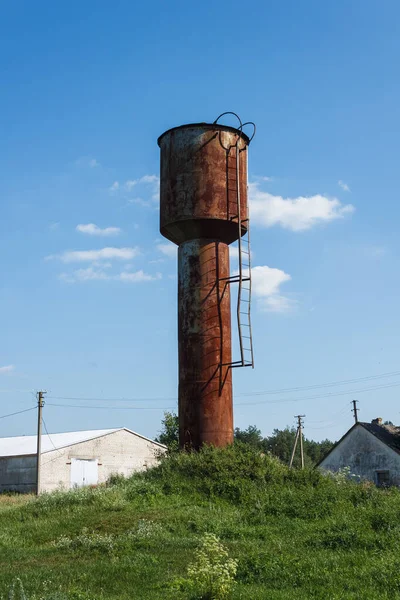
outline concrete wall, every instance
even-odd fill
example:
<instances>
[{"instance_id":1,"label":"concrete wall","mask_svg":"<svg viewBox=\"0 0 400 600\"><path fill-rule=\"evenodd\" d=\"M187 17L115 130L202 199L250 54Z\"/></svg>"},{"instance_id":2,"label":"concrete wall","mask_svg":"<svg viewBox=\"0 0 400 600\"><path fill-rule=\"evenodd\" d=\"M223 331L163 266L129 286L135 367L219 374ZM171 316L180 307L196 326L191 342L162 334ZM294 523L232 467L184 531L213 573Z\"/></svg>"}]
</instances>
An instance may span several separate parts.
<instances>
[{"instance_id":1,"label":"concrete wall","mask_svg":"<svg viewBox=\"0 0 400 600\"><path fill-rule=\"evenodd\" d=\"M6 491L16 491L25 493L34 492L36 488L36 456L23 456L19 457L0 457L0 493Z\"/></svg>"},{"instance_id":2,"label":"concrete wall","mask_svg":"<svg viewBox=\"0 0 400 600\"><path fill-rule=\"evenodd\" d=\"M71 487L71 458L98 459L98 483L104 483L110 475L118 473L127 477L136 471L141 471L157 464L157 453L162 452L163 448L125 430L121 430L101 437L42 454L41 459L41 491L52 491L60 488L67 489ZM36 456L23 456L21 457L12 457L0 458L0 491L34 492L36 488Z\"/></svg>"},{"instance_id":3,"label":"concrete wall","mask_svg":"<svg viewBox=\"0 0 400 600\"><path fill-rule=\"evenodd\" d=\"M128 477L134 472L143 470L157 463L156 453L163 449L157 445L125 430L121 430L89 441L79 443L60 450L55 450L42 455L41 468L41 491L50 491L60 488L69 489L70 485L71 473L71 458L98 459L98 465L99 483L104 483L110 475L118 473Z\"/></svg>"},{"instance_id":4,"label":"concrete wall","mask_svg":"<svg viewBox=\"0 0 400 600\"><path fill-rule=\"evenodd\" d=\"M361 425L357 425L320 464L318 468L335 472L344 467L349 467L352 474L358 475L377 484L377 470L389 470L390 482L393 485L400 485L400 456L377 438L366 430Z\"/></svg>"}]
</instances>

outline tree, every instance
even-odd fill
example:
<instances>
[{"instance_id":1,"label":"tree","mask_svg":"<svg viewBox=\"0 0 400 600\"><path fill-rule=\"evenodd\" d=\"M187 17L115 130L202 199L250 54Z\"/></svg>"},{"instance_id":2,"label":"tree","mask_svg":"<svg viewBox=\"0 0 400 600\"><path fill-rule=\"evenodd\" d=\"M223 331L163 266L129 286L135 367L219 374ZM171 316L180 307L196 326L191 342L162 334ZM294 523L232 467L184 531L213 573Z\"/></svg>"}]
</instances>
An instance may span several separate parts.
<instances>
[{"instance_id":1,"label":"tree","mask_svg":"<svg viewBox=\"0 0 400 600\"><path fill-rule=\"evenodd\" d=\"M235 428L235 440L246 443L258 449L263 452L268 452L276 456L286 464L289 464L290 459L294 444L296 435L296 428L287 426L284 430L274 429L271 436L263 438L260 430L254 425L250 425L247 429L243 430L239 428ZM305 465L311 467L317 464L327 453L333 447L333 442L327 439L321 442L310 440L303 438L304 457ZM293 464L296 467L300 466L300 444L298 444Z\"/></svg>"},{"instance_id":2,"label":"tree","mask_svg":"<svg viewBox=\"0 0 400 600\"><path fill-rule=\"evenodd\" d=\"M165 445L166 445L169 451L174 451L178 449L179 445L179 423L178 416L174 413L168 412L164 412L164 417L161 422L162 428L160 434L156 439L156 441Z\"/></svg>"},{"instance_id":3,"label":"tree","mask_svg":"<svg viewBox=\"0 0 400 600\"><path fill-rule=\"evenodd\" d=\"M274 429L272 435L266 439L266 450L281 459L284 463L289 464L290 458L294 444L296 435L296 429L292 427L293 428L286 427L284 430Z\"/></svg>"},{"instance_id":4,"label":"tree","mask_svg":"<svg viewBox=\"0 0 400 600\"><path fill-rule=\"evenodd\" d=\"M241 430L239 427L235 428L234 437L235 441L240 441L248 444L256 448L262 448L263 442L263 438L260 430L254 425L250 425L246 430Z\"/></svg>"}]
</instances>

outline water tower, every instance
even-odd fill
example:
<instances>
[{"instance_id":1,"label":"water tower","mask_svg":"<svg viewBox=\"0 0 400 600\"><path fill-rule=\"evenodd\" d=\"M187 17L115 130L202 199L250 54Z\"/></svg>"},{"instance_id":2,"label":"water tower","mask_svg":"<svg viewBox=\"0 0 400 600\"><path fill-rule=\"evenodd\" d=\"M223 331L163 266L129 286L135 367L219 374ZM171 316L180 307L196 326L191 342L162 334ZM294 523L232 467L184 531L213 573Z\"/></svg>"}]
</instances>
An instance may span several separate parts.
<instances>
[{"instance_id":1,"label":"water tower","mask_svg":"<svg viewBox=\"0 0 400 600\"><path fill-rule=\"evenodd\" d=\"M158 142L161 152L160 203L160 233L178 246L178 320L179 372L179 435L181 447L197 449L205 443L223 447L233 441L232 368L253 366L253 352L250 317L251 281L247 180L248 147L256 129L253 123L242 123L237 114L238 128L219 124L220 118L230 113L223 113L213 124L199 123L184 125L170 129L159 137ZM237 288L236 312L239 344L237 361L232 359L231 310L231 290L234 283ZM238 268L230 272L229 245L238 241ZM250 125L254 128L250 139L244 131Z\"/></svg>"}]
</instances>

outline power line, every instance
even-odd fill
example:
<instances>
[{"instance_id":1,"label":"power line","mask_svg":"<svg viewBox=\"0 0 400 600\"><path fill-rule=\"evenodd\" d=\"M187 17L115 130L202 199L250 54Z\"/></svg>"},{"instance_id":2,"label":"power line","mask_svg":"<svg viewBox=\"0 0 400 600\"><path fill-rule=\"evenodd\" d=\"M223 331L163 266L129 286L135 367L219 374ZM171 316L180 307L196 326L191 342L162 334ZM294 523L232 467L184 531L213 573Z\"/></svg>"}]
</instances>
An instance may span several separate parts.
<instances>
[{"instance_id":1,"label":"power line","mask_svg":"<svg viewBox=\"0 0 400 600\"><path fill-rule=\"evenodd\" d=\"M365 381L378 379L400 375L400 370L391 372L359 378L355 378L346 380L341 380L327 383L304 386L299 387L276 389L278 390L272 390L258 391L238 394L239 396L262 395L271 395L281 393L295 392L299 391L338 386Z\"/></svg>"},{"instance_id":2,"label":"power line","mask_svg":"<svg viewBox=\"0 0 400 600\"><path fill-rule=\"evenodd\" d=\"M0 419L2 419L16 415L20 414L34 410L36 410L36 407L33 407L31 408L16 412L1 416L0 415Z\"/></svg>"},{"instance_id":3,"label":"power line","mask_svg":"<svg viewBox=\"0 0 400 600\"><path fill-rule=\"evenodd\" d=\"M50 396L47 398L54 400L60 400L83 401L92 401L97 402L101 401L106 402L149 402L172 401L177 401L177 397L171 397L137 398L102 398L80 397L66 397Z\"/></svg>"},{"instance_id":4,"label":"power line","mask_svg":"<svg viewBox=\"0 0 400 600\"><path fill-rule=\"evenodd\" d=\"M337 381L328 383L311 385L307 386L260 391L236 393L236 397L247 397L267 395L273 395L281 393L288 393L323 388L333 387L365 381L371 381L388 377L392 377L400 374L400 370L391 372L359 378ZM147 402L170 401L177 401L177 397L161 397L139 398L106 398L53 396L48 396L49 399L56 400L63 400L97 402ZM343 391L336 394L329 393L321 395L310 396L299 400L287 399L275 401L271 401L271 403L279 402L285 402L298 401L328 397L332 397L360 392L399 386L400 382L396 382L393 384L385 384L371 387L360 390Z\"/></svg>"},{"instance_id":5,"label":"power line","mask_svg":"<svg viewBox=\"0 0 400 600\"><path fill-rule=\"evenodd\" d=\"M316 399L329 399L342 396L364 393L382 389L386 389L400 386L400 381L395 383L376 386L372 386L355 390L344 391L335 393L330 393L299 398L280 399L272 400L263 400L252 402L235 402L234 406L252 406L289 403L298 402L304 402ZM51 403L47 403L47 406L52 406L78 408L116 410L173 410L177 406L163 406L159 407L139 406L134 407L130 406L123 407L83 405ZM105 400L101 398L91 399L99 402L121 402L122 400L117 398ZM88 401L89 399L83 397L74 399L84 401ZM123 399L123 401L129 402L134 402L136 399ZM177 398L173 399L177 402ZM55 397L50 398L54 399Z\"/></svg>"},{"instance_id":6,"label":"power line","mask_svg":"<svg viewBox=\"0 0 400 600\"><path fill-rule=\"evenodd\" d=\"M0 393L13 393L17 392L18 393L31 393L34 391L31 389L0 389Z\"/></svg>"},{"instance_id":7,"label":"power line","mask_svg":"<svg viewBox=\"0 0 400 600\"><path fill-rule=\"evenodd\" d=\"M314 420L308 420L308 423L314 424L327 423L331 423L338 417L344 416L348 411L348 405L346 402L346 406L345 404L340 411L331 415L330 418L326 419L313 421Z\"/></svg>"},{"instance_id":8,"label":"power line","mask_svg":"<svg viewBox=\"0 0 400 600\"><path fill-rule=\"evenodd\" d=\"M376 390L385 389L396 387L400 387L400 382L396 382L393 384L387 384L383 385L375 386L354 390L345 391L334 393L330 393L321 395L317 395L306 397L291 399L283 399L244 403L235 403L236 406L240 405L244 405L249 406L254 405L271 404L309 401L310 400L316 399L333 398L346 395L351 395L355 394L368 392Z\"/></svg>"},{"instance_id":9,"label":"power line","mask_svg":"<svg viewBox=\"0 0 400 600\"><path fill-rule=\"evenodd\" d=\"M128 406L124 407L95 406L78 405L64 404L50 403L46 402L46 406L54 406L66 408L94 409L115 410L172 410L176 409L176 406L172 407L132 407Z\"/></svg>"},{"instance_id":10,"label":"power line","mask_svg":"<svg viewBox=\"0 0 400 600\"><path fill-rule=\"evenodd\" d=\"M46 433L54 449L55 450L59 452L59 450L55 445L53 442L47 429L46 423L45 423L44 419L42 419L43 425Z\"/></svg>"}]
</instances>

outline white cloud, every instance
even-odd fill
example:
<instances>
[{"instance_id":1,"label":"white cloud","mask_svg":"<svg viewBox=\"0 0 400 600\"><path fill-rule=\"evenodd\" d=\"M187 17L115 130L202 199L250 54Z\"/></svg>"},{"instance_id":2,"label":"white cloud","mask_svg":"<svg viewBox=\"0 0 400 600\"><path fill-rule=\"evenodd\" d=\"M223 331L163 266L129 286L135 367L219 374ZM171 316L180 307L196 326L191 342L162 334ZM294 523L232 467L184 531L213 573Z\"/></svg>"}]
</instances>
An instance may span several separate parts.
<instances>
[{"instance_id":1,"label":"white cloud","mask_svg":"<svg viewBox=\"0 0 400 600\"><path fill-rule=\"evenodd\" d=\"M109 191L111 192L115 192L121 189L130 192L135 187L141 184L148 184L153 185L158 187L160 181L158 176L154 174L150 175L145 175L139 178L131 180L127 180L123 183L116 181L110 186Z\"/></svg>"},{"instance_id":2,"label":"white cloud","mask_svg":"<svg viewBox=\"0 0 400 600\"><path fill-rule=\"evenodd\" d=\"M284 228L294 231L301 231L306 230L321 223L329 222L343 217L347 214L353 213L355 209L351 204L344 205L336 198L329 198L319 194L307 197L300 196L295 198L284 198L280 196L276 196L260 190L258 182L249 184L250 207L252 220L253 224L268 227L279 225Z\"/></svg>"},{"instance_id":3,"label":"white cloud","mask_svg":"<svg viewBox=\"0 0 400 600\"><path fill-rule=\"evenodd\" d=\"M261 181L270 182L274 181L274 178L269 176L255 176L255 178L257 181Z\"/></svg>"},{"instance_id":4,"label":"white cloud","mask_svg":"<svg viewBox=\"0 0 400 600\"><path fill-rule=\"evenodd\" d=\"M129 272L125 270L116 274L111 274L100 268L87 267L89 268L76 270L71 273L62 273L58 278L67 283L72 283L92 281L118 281L135 283L151 281L161 279L161 274L157 273L154 275L147 274L141 270L134 272Z\"/></svg>"},{"instance_id":5,"label":"white cloud","mask_svg":"<svg viewBox=\"0 0 400 600\"><path fill-rule=\"evenodd\" d=\"M52 255L45 258L49 260L57 258L65 263L80 262L106 261L115 259L118 260L130 260L140 254L140 250L136 247L128 247L122 248L110 247L106 247L101 249L95 250L71 251L67 251L59 255Z\"/></svg>"},{"instance_id":6,"label":"white cloud","mask_svg":"<svg viewBox=\"0 0 400 600\"><path fill-rule=\"evenodd\" d=\"M295 301L279 294L274 295L259 300L259 306L260 310L267 312L287 313L293 310L295 305Z\"/></svg>"},{"instance_id":7,"label":"white cloud","mask_svg":"<svg viewBox=\"0 0 400 600\"><path fill-rule=\"evenodd\" d=\"M78 269L71 274L63 273L58 277L62 280L69 283L73 283L77 281L103 280L106 280L110 278L105 271L91 267L84 269Z\"/></svg>"},{"instance_id":8,"label":"white cloud","mask_svg":"<svg viewBox=\"0 0 400 600\"><path fill-rule=\"evenodd\" d=\"M257 266L252 268L252 288L255 296L263 297L272 295L278 293L280 285L291 280L291 276L278 268L273 268L266 266Z\"/></svg>"},{"instance_id":9,"label":"white cloud","mask_svg":"<svg viewBox=\"0 0 400 600\"><path fill-rule=\"evenodd\" d=\"M154 201L158 201L159 197L160 180L158 176L153 174L154 175L145 175L137 179L133 180L129 180L125 182L124 186L126 191L130 192L135 187L141 184L145 184L149 185L152 191L151 200ZM149 204L145 203L140 197L133 199L133 202L144 204Z\"/></svg>"},{"instance_id":10,"label":"white cloud","mask_svg":"<svg viewBox=\"0 0 400 600\"><path fill-rule=\"evenodd\" d=\"M344 191L346 192L350 192L350 189L348 185L344 181L340 180L338 182L339 187Z\"/></svg>"},{"instance_id":11,"label":"white cloud","mask_svg":"<svg viewBox=\"0 0 400 600\"><path fill-rule=\"evenodd\" d=\"M166 242L168 243L163 243L157 244L157 249L163 254L169 258L176 258L177 254L177 246L171 242Z\"/></svg>"},{"instance_id":12,"label":"white cloud","mask_svg":"<svg viewBox=\"0 0 400 600\"><path fill-rule=\"evenodd\" d=\"M256 266L251 269L252 279L252 291L257 299L257 303L261 311L276 312L282 313L291 311L296 303L293 300L280 294L280 285L291 280L291 276L282 270L265 266Z\"/></svg>"},{"instance_id":13,"label":"white cloud","mask_svg":"<svg viewBox=\"0 0 400 600\"><path fill-rule=\"evenodd\" d=\"M125 182L124 186L126 190L131 191L137 184L139 180L129 180Z\"/></svg>"},{"instance_id":14,"label":"white cloud","mask_svg":"<svg viewBox=\"0 0 400 600\"><path fill-rule=\"evenodd\" d=\"M159 178L158 176L153 174L154 175L145 175L137 179L133 180L129 180L125 182L125 189L130 190L135 186L139 184L158 184L159 182Z\"/></svg>"},{"instance_id":15,"label":"white cloud","mask_svg":"<svg viewBox=\"0 0 400 600\"><path fill-rule=\"evenodd\" d=\"M233 260L238 260L239 256L239 250L238 246L229 246L229 251L230 259Z\"/></svg>"},{"instance_id":16,"label":"white cloud","mask_svg":"<svg viewBox=\"0 0 400 600\"><path fill-rule=\"evenodd\" d=\"M128 180L124 182L115 181L109 188L109 192L113 194L120 192L126 199L126 195L130 193L139 186L141 192L145 197L150 190L150 200L153 202L157 202L159 198L159 194L160 180L158 176L154 174L147 174L136 179ZM133 199L127 198L129 203L137 203L149 207L150 203L149 200L143 200L139 195Z\"/></svg>"},{"instance_id":17,"label":"white cloud","mask_svg":"<svg viewBox=\"0 0 400 600\"><path fill-rule=\"evenodd\" d=\"M145 273L141 270L132 273L130 272L122 272L114 278L120 281L127 282L135 282L133 283L139 282L152 281L157 280L162 278L162 275L159 273L152 275Z\"/></svg>"},{"instance_id":18,"label":"white cloud","mask_svg":"<svg viewBox=\"0 0 400 600\"><path fill-rule=\"evenodd\" d=\"M0 367L0 374L9 373L13 371L14 371L15 367L14 365L8 365Z\"/></svg>"},{"instance_id":19,"label":"white cloud","mask_svg":"<svg viewBox=\"0 0 400 600\"><path fill-rule=\"evenodd\" d=\"M118 191L120 187L120 185L118 181L115 181L109 188L109 192L112 193L114 193Z\"/></svg>"},{"instance_id":20,"label":"white cloud","mask_svg":"<svg viewBox=\"0 0 400 600\"><path fill-rule=\"evenodd\" d=\"M86 234L94 236L101 236L106 237L120 234L122 230L118 227L107 227L103 229L92 223L87 224L77 224L76 231Z\"/></svg>"},{"instance_id":21,"label":"white cloud","mask_svg":"<svg viewBox=\"0 0 400 600\"><path fill-rule=\"evenodd\" d=\"M88 156L83 156L76 160L75 163L78 167L82 167L95 168L100 166L100 164L95 158Z\"/></svg>"}]
</instances>

